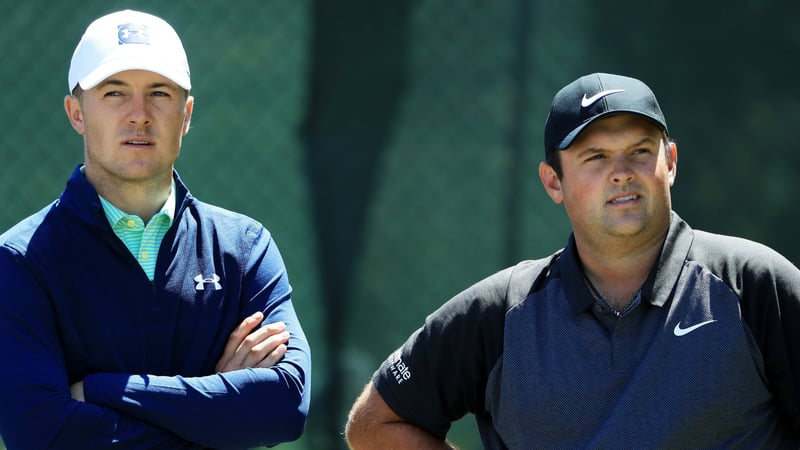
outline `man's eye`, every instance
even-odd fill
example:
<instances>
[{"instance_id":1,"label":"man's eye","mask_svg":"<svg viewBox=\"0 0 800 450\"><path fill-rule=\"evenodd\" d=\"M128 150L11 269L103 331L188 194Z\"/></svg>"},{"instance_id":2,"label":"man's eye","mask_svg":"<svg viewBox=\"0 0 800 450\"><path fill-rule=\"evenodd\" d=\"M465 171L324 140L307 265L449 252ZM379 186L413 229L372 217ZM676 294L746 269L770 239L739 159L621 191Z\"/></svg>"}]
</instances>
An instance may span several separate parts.
<instances>
[{"instance_id":1,"label":"man's eye","mask_svg":"<svg viewBox=\"0 0 800 450\"><path fill-rule=\"evenodd\" d=\"M603 155L601 154L597 154L591 156L586 159L587 163L589 161L594 161L603 159Z\"/></svg>"},{"instance_id":2,"label":"man's eye","mask_svg":"<svg viewBox=\"0 0 800 450\"><path fill-rule=\"evenodd\" d=\"M119 91L109 91L104 94L104 96L109 97L114 97L122 95Z\"/></svg>"}]
</instances>

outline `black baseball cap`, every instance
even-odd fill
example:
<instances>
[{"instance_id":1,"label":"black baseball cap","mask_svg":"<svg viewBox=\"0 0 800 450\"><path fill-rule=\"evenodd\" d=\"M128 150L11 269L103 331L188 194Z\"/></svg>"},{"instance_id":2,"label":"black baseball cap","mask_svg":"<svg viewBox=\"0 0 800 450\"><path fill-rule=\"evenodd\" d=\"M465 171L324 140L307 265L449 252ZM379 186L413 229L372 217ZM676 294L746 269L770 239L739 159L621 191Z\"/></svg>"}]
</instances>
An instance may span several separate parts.
<instances>
[{"instance_id":1,"label":"black baseball cap","mask_svg":"<svg viewBox=\"0 0 800 450\"><path fill-rule=\"evenodd\" d=\"M650 88L640 80L624 76L604 73L594 73L577 79L560 90L555 96L546 122L544 135L545 157L549 159L555 150L563 150L569 147L577 136L590 124L601 118L616 114L625 113L637 114L649 119L666 132L667 128L666 121L654 94Z\"/></svg>"}]
</instances>

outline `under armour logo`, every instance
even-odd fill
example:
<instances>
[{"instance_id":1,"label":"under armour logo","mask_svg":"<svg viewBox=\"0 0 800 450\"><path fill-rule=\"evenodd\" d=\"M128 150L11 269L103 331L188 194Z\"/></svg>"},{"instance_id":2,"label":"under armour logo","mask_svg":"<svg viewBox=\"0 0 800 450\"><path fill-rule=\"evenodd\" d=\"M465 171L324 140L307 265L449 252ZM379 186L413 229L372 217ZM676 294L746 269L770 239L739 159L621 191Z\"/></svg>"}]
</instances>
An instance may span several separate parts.
<instances>
[{"instance_id":1,"label":"under armour logo","mask_svg":"<svg viewBox=\"0 0 800 450\"><path fill-rule=\"evenodd\" d=\"M125 44L150 44L150 35L147 26L143 24L128 23L118 26L118 40L120 45Z\"/></svg>"},{"instance_id":2,"label":"under armour logo","mask_svg":"<svg viewBox=\"0 0 800 450\"><path fill-rule=\"evenodd\" d=\"M205 290L205 284L214 284L214 290L221 290L222 288L221 284L219 283L220 279L218 275L214 273L211 277L204 278L202 274L198 274L194 279L195 282L197 282L195 289L199 291Z\"/></svg>"}]
</instances>

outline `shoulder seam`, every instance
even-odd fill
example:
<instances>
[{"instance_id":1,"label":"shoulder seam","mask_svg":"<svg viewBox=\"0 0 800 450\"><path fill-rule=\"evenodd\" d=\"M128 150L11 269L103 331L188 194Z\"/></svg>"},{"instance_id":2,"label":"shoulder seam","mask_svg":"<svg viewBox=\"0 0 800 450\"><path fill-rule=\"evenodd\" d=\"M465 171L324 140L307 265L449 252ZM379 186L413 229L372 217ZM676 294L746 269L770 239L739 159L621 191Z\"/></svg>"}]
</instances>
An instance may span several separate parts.
<instances>
[{"instance_id":1,"label":"shoulder seam","mask_svg":"<svg viewBox=\"0 0 800 450\"><path fill-rule=\"evenodd\" d=\"M548 257L535 260L527 260L519 262L512 270L510 275L506 292L507 303L512 307L526 298L530 293L540 282L547 273L552 265L559 257L561 250Z\"/></svg>"}]
</instances>

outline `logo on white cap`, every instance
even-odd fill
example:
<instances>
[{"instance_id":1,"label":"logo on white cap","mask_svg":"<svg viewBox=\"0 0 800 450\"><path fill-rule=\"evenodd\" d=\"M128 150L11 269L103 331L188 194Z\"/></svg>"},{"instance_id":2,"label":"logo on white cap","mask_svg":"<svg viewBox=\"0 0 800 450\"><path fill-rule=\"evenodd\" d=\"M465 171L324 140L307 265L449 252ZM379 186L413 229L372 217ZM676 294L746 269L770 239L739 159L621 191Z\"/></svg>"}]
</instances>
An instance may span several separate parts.
<instances>
[{"instance_id":1,"label":"logo on white cap","mask_svg":"<svg viewBox=\"0 0 800 450\"><path fill-rule=\"evenodd\" d=\"M127 44L149 44L150 38L147 26L143 24L139 24L127 23L118 27L118 37L120 45Z\"/></svg>"}]
</instances>

